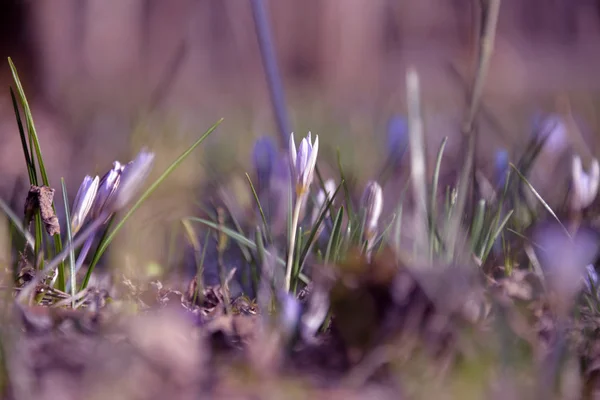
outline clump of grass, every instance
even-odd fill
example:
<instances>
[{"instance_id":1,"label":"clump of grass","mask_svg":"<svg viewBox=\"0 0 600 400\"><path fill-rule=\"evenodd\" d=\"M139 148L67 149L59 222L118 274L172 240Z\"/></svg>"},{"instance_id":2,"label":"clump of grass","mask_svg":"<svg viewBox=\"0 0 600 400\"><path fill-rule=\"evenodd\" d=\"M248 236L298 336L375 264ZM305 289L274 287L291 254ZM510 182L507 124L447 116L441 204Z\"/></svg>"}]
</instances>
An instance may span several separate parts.
<instances>
[{"instance_id":1,"label":"clump of grass","mask_svg":"<svg viewBox=\"0 0 600 400\"><path fill-rule=\"evenodd\" d=\"M68 254L72 283L71 287L72 307L78 291L86 289L91 275L102 255L130 217L161 184L217 127L221 123L222 119L209 129L168 167L146 190L127 212L112 226L115 214L123 210L137 192L152 165L153 153L142 151L134 161L114 172L116 180L112 181L110 186L99 188L107 193L102 198L94 192L90 200L95 203L89 204L83 216L79 216L79 225L83 225L88 212L95 207L96 211L86 229L73 238L67 193L64 180L61 181L62 191L67 220L66 237L57 234L53 234L54 252L44 254L45 244L48 239L42 220L43 206L39 205L33 210L35 222L33 239L28 228L2 201L2 208L27 241L30 248L34 264L38 271L33 281L20 293L19 298L23 299L49 274L56 272L56 279L51 279L51 285L60 291L64 291L66 287L66 275L64 260ZM9 57L9 62L23 111L25 115L26 131L24 127L14 91L10 91L21 139L26 166L31 186L42 185L50 189L49 182L32 114L15 66ZM83 242L93 237L98 229L109 221L94 253L86 275L80 287L76 289L74 253ZM57 211L53 201L50 205L53 214Z\"/></svg>"}]
</instances>

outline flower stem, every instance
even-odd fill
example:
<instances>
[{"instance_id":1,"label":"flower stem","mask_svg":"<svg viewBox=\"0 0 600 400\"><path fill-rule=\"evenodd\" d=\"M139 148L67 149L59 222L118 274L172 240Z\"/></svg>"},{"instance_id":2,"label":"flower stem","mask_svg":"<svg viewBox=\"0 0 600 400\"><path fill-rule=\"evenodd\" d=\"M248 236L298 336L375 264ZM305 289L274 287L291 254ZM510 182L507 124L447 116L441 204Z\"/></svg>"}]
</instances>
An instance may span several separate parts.
<instances>
[{"instance_id":1,"label":"flower stem","mask_svg":"<svg viewBox=\"0 0 600 400\"><path fill-rule=\"evenodd\" d=\"M297 198L293 213L292 220L290 238L288 253L288 258L286 266L285 291L289 292L291 285L291 278L294 255L295 242L299 217L300 212L304 198L304 196L300 194Z\"/></svg>"}]
</instances>

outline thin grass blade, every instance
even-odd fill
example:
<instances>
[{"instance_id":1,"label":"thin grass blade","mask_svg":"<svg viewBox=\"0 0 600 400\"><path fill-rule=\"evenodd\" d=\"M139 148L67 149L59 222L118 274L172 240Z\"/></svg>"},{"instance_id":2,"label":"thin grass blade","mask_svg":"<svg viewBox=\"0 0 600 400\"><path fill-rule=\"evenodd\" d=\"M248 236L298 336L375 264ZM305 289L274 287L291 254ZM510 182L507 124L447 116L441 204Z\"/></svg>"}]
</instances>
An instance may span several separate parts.
<instances>
[{"instance_id":1,"label":"thin grass blade","mask_svg":"<svg viewBox=\"0 0 600 400\"><path fill-rule=\"evenodd\" d=\"M71 224L70 213L67 190L64 178L61 178L61 183L66 219L67 241L67 245L70 246L72 242L72 237ZM76 283L75 262L75 251L73 247L69 253L69 266L71 283L70 287L71 291L71 307L75 308ZM60 281L61 277L58 278Z\"/></svg>"}]
</instances>

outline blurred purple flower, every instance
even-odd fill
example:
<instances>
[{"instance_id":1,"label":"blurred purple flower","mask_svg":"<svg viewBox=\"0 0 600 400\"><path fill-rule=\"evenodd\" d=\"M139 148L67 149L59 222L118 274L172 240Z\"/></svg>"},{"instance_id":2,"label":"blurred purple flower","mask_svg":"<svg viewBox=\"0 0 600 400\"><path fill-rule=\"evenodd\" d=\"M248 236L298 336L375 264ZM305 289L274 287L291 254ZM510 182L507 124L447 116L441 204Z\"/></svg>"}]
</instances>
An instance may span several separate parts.
<instances>
[{"instance_id":1,"label":"blurred purple flower","mask_svg":"<svg viewBox=\"0 0 600 400\"><path fill-rule=\"evenodd\" d=\"M544 148L553 153L561 153L568 145L568 129L562 117L558 114L545 114L540 112L536 112L532 119L533 132L534 136L540 140L546 138Z\"/></svg>"},{"instance_id":2,"label":"blurred purple flower","mask_svg":"<svg viewBox=\"0 0 600 400\"><path fill-rule=\"evenodd\" d=\"M278 296L279 306L279 318L280 328L287 336L291 336L296 330L300 321L302 310L302 306L296 297L284 291L280 291Z\"/></svg>"},{"instance_id":3,"label":"blurred purple flower","mask_svg":"<svg viewBox=\"0 0 600 400\"><path fill-rule=\"evenodd\" d=\"M268 187L274 169L277 162L277 158L278 154L277 150L277 146L274 140L269 136L262 136L256 140L253 149L252 158L258 182L258 186L259 190Z\"/></svg>"},{"instance_id":4,"label":"blurred purple flower","mask_svg":"<svg viewBox=\"0 0 600 400\"><path fill-rule=\"evenodd\" d=\"M500 150L495 153L495 170L496 186L497 190L503 190L505 184L509 169L509 153L505 150Z\"/></svg>"},{"instance_id":5,"label":"blurred purple flower","mask_svg":"<svg viewBox=\"0 0 600 400\"><path fill-rule=\"evenodd\" d=\"M408 123L406 118L402 116L397 115L390 118L387 125L387 148L389 157L396 163L401 160L408 146Z\"/></svg>"},{"instance_id":6,"label":"blurred purple flower","mask_svg":"<svg viewBox=\"0 0 600 400\"><path fill-rule=\"evenodd\" d=\"M565 306L572 301L574 295L583 288L583 284L590 271L588 267L597 257L599 249L598 233L588 228L581 228L569 238L565 233L563 228L553 222L546 222L538 225L533 232L533 239L538 245L535 250L538 259L549 286L558 293Z\"/></svg>"}]
</instances>

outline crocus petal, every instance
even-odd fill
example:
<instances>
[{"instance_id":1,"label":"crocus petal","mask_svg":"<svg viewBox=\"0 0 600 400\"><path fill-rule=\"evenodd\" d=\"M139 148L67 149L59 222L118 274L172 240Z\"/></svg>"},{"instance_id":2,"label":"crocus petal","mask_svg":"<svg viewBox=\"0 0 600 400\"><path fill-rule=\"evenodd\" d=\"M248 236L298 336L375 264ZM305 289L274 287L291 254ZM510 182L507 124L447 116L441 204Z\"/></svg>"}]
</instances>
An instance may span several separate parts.
<instances>
[{"instance_id":1,"label":"crocus petal","mask_svg":"<svg viewBox=\"0 0 600 400\"><path fill-rule=\"evenodd\" d=\"M143 149L130 164L123 171L120 184L116 195L113 204L108 205L113 212L123 208L135 196L150 173L153 165L155 154L144 149Z\"/></svg>"},{"instance_id":2,"label":"crocus petal","mask_svg":"<svg viewBox=\"0 0 600 400\"><path fill-rule=\"evenodd\" d=\"M366 211L365 219L367 230L367 236L373 236L377 228L378 222L381 215L383 202L382 189L380 185L375 181L369 181L365 189L362 201L362 204Z\"/></svg>"},{"instance_id":3,"label":"crocus petal","mask_svg":"<svg viewBox=\"0 0 600 400\"><path fill-rule=\"evenodd\" d=\"M306 138L301 141L300 146L298 152L296 163L296 170L299 175L302 176L305 174L308 161L310 156L309 152L310 150Z\"/></svg>"},{"instance_id":4,"label":"crocus petal","mask_svg":"<svg viewBox=\"0 0 600 400\"><path fill-rule=\"evenodd\" d=\"M312 182L313 178L314 171L318 154L319 142L317 134L310 156L310 158L307 162L307 172L304 178L303 184L308 188Z\"/></svg>"},{"instance_id":5,"label":"crocus petal","mask_svg":"<svg viewBox=\"0 0 600 400\"><path fill-rule=\"evenodd\" d=\"M327 179L324 184L326 193L329 200L332 197L335 192L337 187L334 180L332 179Z\"/></svg>"},{"instance_id":6,"label":"crocus petal","mask_svg":"<svg viewBox=\"0 0 600 400\"><path fill-rule=\"evenodd\" d=\"M96 198L92 209L91 218L97 218L102 213L107 203L114 195L119 185L123 168L123 167L117 160L113 164L113 168L109 171L101 178Z\"/></svg>"},{"instance_id":7,"label":"crocus petal","mask_svg":"<svg viewBox=\"0 0 600 400\"><path fill-rule=\"evenodd\" d=\"M291 172L293 179L297 175L296 168L297 151L294 139L294 134L292 133L290 134L289 145L289 150L290 164Z\"/></svg>"},{"instance_id":8,"label":"crocus petal","mask_svg":"<svg viewBox=\"0 0 600 400\"><path fill-rule=\"evenodd\" d=\"M83 181L78 191L73 205L71 219L71 229L73 235L79 231L91 209L97 194L99 183L99 177L92 178L91 176L86 176Z\"/></svg>"}]
</instances>

